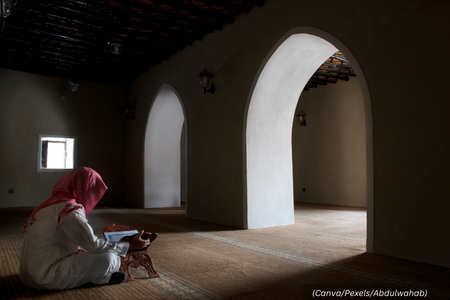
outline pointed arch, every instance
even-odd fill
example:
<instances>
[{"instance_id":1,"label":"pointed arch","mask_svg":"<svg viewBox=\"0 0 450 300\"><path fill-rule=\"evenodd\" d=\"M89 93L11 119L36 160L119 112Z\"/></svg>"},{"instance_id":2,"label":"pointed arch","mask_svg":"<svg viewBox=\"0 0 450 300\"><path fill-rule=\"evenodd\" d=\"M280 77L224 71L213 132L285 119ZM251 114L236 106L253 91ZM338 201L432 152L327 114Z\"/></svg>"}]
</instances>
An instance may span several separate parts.
<instances>
[{"instance_id":1,"label":"pointed arch","mask_svg":"<svg viewBox=\"0 0 450 300\"><path fill-rule=\"evenodd\" d=\"M294 224L293 205L292 139L292 120L299 97L308 80L321 64L338 49L343 52L352 65L359 80L364 100L366 127L367 193L367 250L372 253L373 247L373 150L371 101L366 81L357 61L351 52L338 39L323 31L308 27L294 28L284 35L272 49L262 64L254 81L247 103L246 117L244 121L244 178L245 182L244 207L244 222L246 228L257 228Z\"/></svg>"},{"instance_id":2,"label":"pointed arch","mask_svg":"<svg viewBox=\"0 0 450 300\"><path fill-rule=\"evenodd\" d=\"M185 174L186 168L181 165L185 149L181 144L182 138L183 126L185 126L185 112L179 93L171 85L163 84L156 94L151 106L147 122L145 138L144 165L144 208L165 207L176 207L181 205L182 193L182 182L186 182L181 178L186 178Z\"/></svg>"}]
</instances>

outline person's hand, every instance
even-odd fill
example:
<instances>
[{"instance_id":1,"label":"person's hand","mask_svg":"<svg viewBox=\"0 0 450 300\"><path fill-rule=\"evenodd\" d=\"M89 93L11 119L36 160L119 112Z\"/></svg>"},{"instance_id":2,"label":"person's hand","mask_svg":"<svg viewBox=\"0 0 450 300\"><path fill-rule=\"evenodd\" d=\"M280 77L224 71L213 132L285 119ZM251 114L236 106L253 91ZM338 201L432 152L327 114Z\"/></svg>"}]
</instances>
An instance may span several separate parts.
<instances>
[{"instance_id":1,"label":"person's hand","mask_svg":"<svg viewBox=\"0 0 450 300\"><path fill-rule=\"evenodd\" d=\"M150 242L151 244L158 236L158 234L156 233L144 232L144 234L142 236L143 239L148 239Z\"/></svg>"},{"instance_id":2,"label":"person's hand","mask_svg":"<svg viewBox=\"0 0 450 300\"><path fill-rule=\"evenodd\" d=\"M148 239L142 239L142 235L144 232L144 230L142 230L142 231L130 240L130 244L129 251L135 251L143 249L149 246L150 244L150 240Z\"/></svg>"}]
</instances>

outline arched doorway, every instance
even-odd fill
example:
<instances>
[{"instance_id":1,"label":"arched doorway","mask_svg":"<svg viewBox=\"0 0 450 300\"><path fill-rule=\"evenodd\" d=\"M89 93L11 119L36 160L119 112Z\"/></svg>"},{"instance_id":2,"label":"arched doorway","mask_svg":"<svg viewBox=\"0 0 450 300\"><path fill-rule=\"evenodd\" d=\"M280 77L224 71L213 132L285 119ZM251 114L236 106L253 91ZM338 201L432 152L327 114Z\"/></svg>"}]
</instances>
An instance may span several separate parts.
<instances>
[{"instance_id":1,"label":"arched doorway","mask_svg":"<svg viewBox=\"0 0 450 300\"><path fill-rule=\"evenodd\" d=\"M186 140L182 136L185 121L184 111L180 97L176 90L168 84L164 84L159 90L156 95L151 108L147 123L145 139L144 178L145 208L166 207L179 207L181 204L183 186L185 183L185 167L181 166L181 161L185 162L184 155L185 148L181 142Z\"/></svg>"},{"instance_id":2,"label":"arched doorway","mask_svg":"<svg viewBox=\"0 0 450 300\"><path fill-rule=\"evenodd\" d=\"M339 49L344 53L354 68L359 80L363 94L366 124L367 194L367 251L372 252L373 226L373 174L372 117L370 99L364 76L356 60L348 49L340 42L328 33L312 28L298 28L290 31L275 45L262 65L255 80L248 101L247 115L245 122L245 168L246 190L244 205L244 222L247 228L257 228L294 224L293 196L292 148L291 144L292 132L292 121L300 94L310 77L324 61Z\"/></svg>"}]
</instances>

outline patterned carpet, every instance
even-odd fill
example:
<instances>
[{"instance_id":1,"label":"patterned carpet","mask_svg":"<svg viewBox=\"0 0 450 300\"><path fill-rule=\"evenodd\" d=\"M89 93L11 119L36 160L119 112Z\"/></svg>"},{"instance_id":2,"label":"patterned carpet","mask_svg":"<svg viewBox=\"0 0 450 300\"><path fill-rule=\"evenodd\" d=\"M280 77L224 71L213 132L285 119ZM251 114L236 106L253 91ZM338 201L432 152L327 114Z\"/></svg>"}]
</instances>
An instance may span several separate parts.
<instances>
[{"instance_id":1,"label":"patterned carpet","mask_svg":"<svg viewBox=\"0 0 450 300\"><path fill-rule=\"evenodd\" d=\"M222 299L309 299L313 298L334 299L341 295L345 299L381 298L388 296L392 298L418 298L425 295L427 299L450 299L450 270L445 268L378 255L365 253L365 210L304 204L295 206L295 225L251 230L242 230L185 218L183 209L141 209L100 207L89 214L89 222L98 236L102 228L112 223L128 225L159 233L159 237L150 245L149 252L161 277L149 279L144 268L132 269L132 274L137 280L114 286L100 286L89 284L78 289L57 292L37 291L21 286L18 276L18 268L21 243L21 227L32 210L24 208L12 209L0 209L0 248L1 254L0 299Z\"/></svg>"}]
</instances>

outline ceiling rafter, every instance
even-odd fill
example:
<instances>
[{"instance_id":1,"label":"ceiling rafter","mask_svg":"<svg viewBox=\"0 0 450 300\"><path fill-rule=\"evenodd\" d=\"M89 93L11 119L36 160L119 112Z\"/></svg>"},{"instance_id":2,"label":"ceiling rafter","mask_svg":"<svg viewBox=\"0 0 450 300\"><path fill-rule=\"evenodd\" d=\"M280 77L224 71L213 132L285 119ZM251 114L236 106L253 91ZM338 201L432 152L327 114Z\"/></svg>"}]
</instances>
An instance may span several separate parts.
<instances>
[{"instance_id":1,"label":"ceiling rafter","mask_svg":"<svg viewBox=\"0 0 450 300\"><path fill-rule=\"evenodd\" d=\"M238 15L250 13L252 8L264 5L264 0L82 0L18 0L17 5L13 7L11 15L5 21L4 29L0 34L0 67L72 79L108 82L127 82L195 42L203 39L206 34L222 29L225 25L233 23ZM115 57L107 43L114 38L120 38L123 43L123 52Z\"/></svg>"},{"instance_id":2,"label":"ceiling rafter","mask_svg":"<svg viewBox=\"0 0 450 300\"><path fill-rule=\"evenodd\" d=\"M233 24L235 19L233 14L223 13L218 12L211 7L208 11L205 7L201 7L194 5L190 1L164 0L154 0L150 2L152 2L161 8L168 9L172 8L172 9L176 10L179 14L193 17L201 19L206 20L214 23L221 24L219 29L221 29L223 23L228 23Z\"/></svg>"},{"instance_id":3,"label":"ceiling rafter","mask_svg":"<svg viewBox=\"0 0 450 300\"><path fill-rule=\"evenodd\" d=\"M309 80L307 84L304 88L304 91L308 91L311 88L316 88L320 85L326 85L329 83L335 83L339 80L349 81L351 76L356 76L354 71L342 52L338 51L330 56L315 72Z\"/></svg>"},{"instance_id":4,"label":"ceiling rafter","mask_svg":"<svg viewBox=\"0 0 450 300\"><path fill-rule=\"evenodd\" d=\"M0 67L59 77L111 82L126 82L165 60L196 41L202 40L206 34L222 29L224 25L233 23L238 15L249 13L256 6L264 6L264 0L88 0L19 0L12 13L5 21L4 32L0 32ZM355 74L350 64L343 54L338 51L331 56L318 68L305 87L306 90L342 80L347 80ZM112 54L108 42L117 37L123 41L123 52L116 56Z\"/></svg>"}]
</instances>

